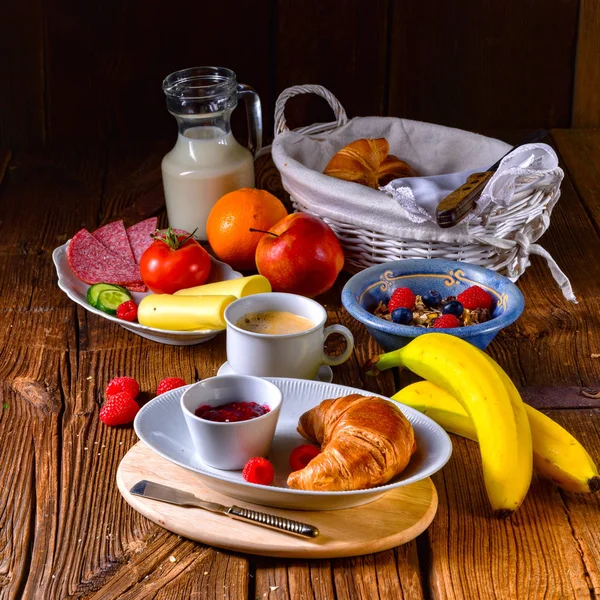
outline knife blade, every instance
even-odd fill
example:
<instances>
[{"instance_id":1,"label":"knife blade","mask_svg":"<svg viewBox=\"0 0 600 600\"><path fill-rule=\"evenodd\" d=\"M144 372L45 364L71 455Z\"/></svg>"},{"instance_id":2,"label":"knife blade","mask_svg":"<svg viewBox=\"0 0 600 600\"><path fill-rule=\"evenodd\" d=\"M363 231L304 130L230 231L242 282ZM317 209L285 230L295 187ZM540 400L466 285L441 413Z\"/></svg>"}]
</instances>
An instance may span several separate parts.
<instances>
[{"instance_id":1,"label":"knife blade","mask_svg":"<svg viewBox=\"0 0 600 600\"><path fill-rule=\"evenodd\" d=\"M464 219L467 215L475 206L476 201L493 175L500 165L501 161L518 147L530 143L538 142L549 134L548 130L538 130L519 144L511 149L495 163L484 172L480 172L470 175L465 183L445 197L438 205L436 209L436 220L438 225L442 228L448 228L454 226Z\"/></svg>"},{"instance_id":2,"label":"knife blade","mask_svg":"<svg viewBox=\"0 0 600 600\"><path fill-rule=\"evenodd\" d=\"M272 529L308 538L316 538L319 534L318 528L308 524L274 515L240 507L233 505L228 507L220 504L203 500L188 492L146 480L140 480L130 490L131 494L176 505L200 508L227 516L234 519L255 524Z\"/></svg>"}]
</instances>

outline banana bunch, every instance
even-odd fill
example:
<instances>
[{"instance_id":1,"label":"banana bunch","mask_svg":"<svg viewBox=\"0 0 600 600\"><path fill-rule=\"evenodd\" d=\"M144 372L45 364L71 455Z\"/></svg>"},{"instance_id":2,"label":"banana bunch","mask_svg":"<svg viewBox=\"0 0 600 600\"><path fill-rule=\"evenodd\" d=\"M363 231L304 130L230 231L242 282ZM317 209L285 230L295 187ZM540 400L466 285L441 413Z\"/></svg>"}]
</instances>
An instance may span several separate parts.
<instances>
[{"instance_id":1,"label":"banana bunch","mask_svg":"<svg viewBox=\"0 0 600 600\"><path fill-rule=\"evenodd\" d=\"M537 470L550 477L566 489L577 491L590 491L600 488L600 480L595 466L587 453L572 436L550 419L524 404L517 389L503 370L486 354L458 337L440 333L429 333L418 337L401 349L372 358L365 367L368 374L375 375L380 371L398 366L407 368L427 380L407 387L395 395L394 399L423 412L449 431L479 441L486 491L495 514L504 517L509 516L520 506L529 488L534 464Z\"/></svg>"},{"instance_id":2,"label":"banana bunch","mask_svg":"<svg viewBox=\"0 0 600 600\"><path fill-rule=\"evenodd\" d=\"M561 488L570 492L585 493L600 490L600 476L592 459L580 443L567 431L557 423L529 405L524 404L529 421L532 436L533 466L539 475L549 479ZM466 412L457 400L441 388L427 381L421 381L405 387L392 397L396 401L413 408L427 415L447 431L475 441L478 439L478 434Z\"/></svg>"}]
</instances>

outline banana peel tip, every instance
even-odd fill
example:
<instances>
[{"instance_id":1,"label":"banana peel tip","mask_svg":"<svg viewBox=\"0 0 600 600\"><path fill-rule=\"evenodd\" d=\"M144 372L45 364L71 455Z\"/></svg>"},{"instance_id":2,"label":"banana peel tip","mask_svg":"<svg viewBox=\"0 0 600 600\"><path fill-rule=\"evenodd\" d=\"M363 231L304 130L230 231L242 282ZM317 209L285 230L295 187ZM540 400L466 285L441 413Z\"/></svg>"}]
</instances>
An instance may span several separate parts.
<instances>
[{"instance_id":1,"label":"banana peel tip","mask_svg":"<svg viewBox=\"0 0 600 600\"><path fill-rule=\"evenodd\" d=\"M379 361L379 356L376 356L369 359L365 364L363 368L366 374L372 376L377 376L380 372L376 365Z\"/></svg>"}]
</instances>

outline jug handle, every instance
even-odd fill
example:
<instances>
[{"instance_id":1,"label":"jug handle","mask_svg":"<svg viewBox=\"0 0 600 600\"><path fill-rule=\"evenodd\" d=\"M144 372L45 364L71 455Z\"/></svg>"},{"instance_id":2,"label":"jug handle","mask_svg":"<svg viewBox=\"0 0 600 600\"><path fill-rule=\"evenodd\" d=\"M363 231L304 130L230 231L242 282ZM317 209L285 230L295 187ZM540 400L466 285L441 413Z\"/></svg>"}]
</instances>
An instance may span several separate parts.
<instances>
[{"instance_id":1,"label":"jug handle","mask_svg":"<svg viewBox=\"0 0 600 600\"><path fill-rule=\"evenodd\" d=\"M255 160L262 147L262 135L263 131L262 124L262 119L261 104L259 96L253 88L244 84L238 84L237 89L238 95L243 98L246 108L248 128L248 142L247 146Z\"/></svg>"}]
</instances>

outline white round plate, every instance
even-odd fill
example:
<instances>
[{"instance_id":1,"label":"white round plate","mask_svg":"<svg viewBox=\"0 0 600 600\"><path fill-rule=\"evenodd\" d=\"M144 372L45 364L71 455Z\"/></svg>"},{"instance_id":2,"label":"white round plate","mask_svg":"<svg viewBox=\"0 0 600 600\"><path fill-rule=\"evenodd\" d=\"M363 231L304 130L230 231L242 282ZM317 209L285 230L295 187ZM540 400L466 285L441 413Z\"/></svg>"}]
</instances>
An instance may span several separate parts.
<instances>
[{"instance_id":1,"label":"white round plate","mask_svg":"<svg viewBox=\"0 0 600 600\"><path fill-rule=\"evenodd\" d=\"M276 431L269 457L275 468L275 479L270 486L248 483L243 479L241 471L224 471L207 466L197 458L180 406L180 398L187 386L170 391L157 397L142 407L134 421L134 427L138 437L155 452L168 460L197 474L205 485L231 497L261 505L300 510L332 510L352 507L371 502L390 490L416 482L430 476L443 467L450 457L452 449L450 439L443 429L429 418L415 410L397 403L414 428L417 446L417 450L406 469L386 485L363 490L335 492L318 492L289 489L285 484L290 471L288 462L291 451L297 446L307 442L297 432L297 423L302 414L325 399L354 394L373 395L392 401L383 396L355 388L329 383L297 379L267 378L282 389L284 398Z\"/></svg>"},{"instance_id":2,"label":"white round plate","mask_svg":"<svg viewBox=\"0 0 600 600\"><path fill-rule=\"evenodd\" d=\"M153 341L171 345L193 345L208 341L225 329L214 330L210 329L190 331L163 330L149 327L136 323L129 323L101 311L88 304L86 299L87 291L90 286L76 277L69 264L67 257L67 248L70 240L54 250L52 256L57 271L59 288L65 292L69 298L89 311L97 315L114 322L131 332ZM241 273L235 271L228 265L211 256L212 267L207 283L235 279L242 277ZM133 298L137 304L149 293L131 292Z\"/></svg>"},{"instance_id":3,"label":"white round plate","mask_svg":"<svg viewBox=\"0 0 600 600\"><path fill-rule=\"evenodd\" d=\"M333 381L333 373L331 367L328 365L322 365L319 370L314 380L317 381L329 383ZM217 376L227 375L232 374L236 374L227 360L217 371Z\"/></svg>"}]
</instances>

